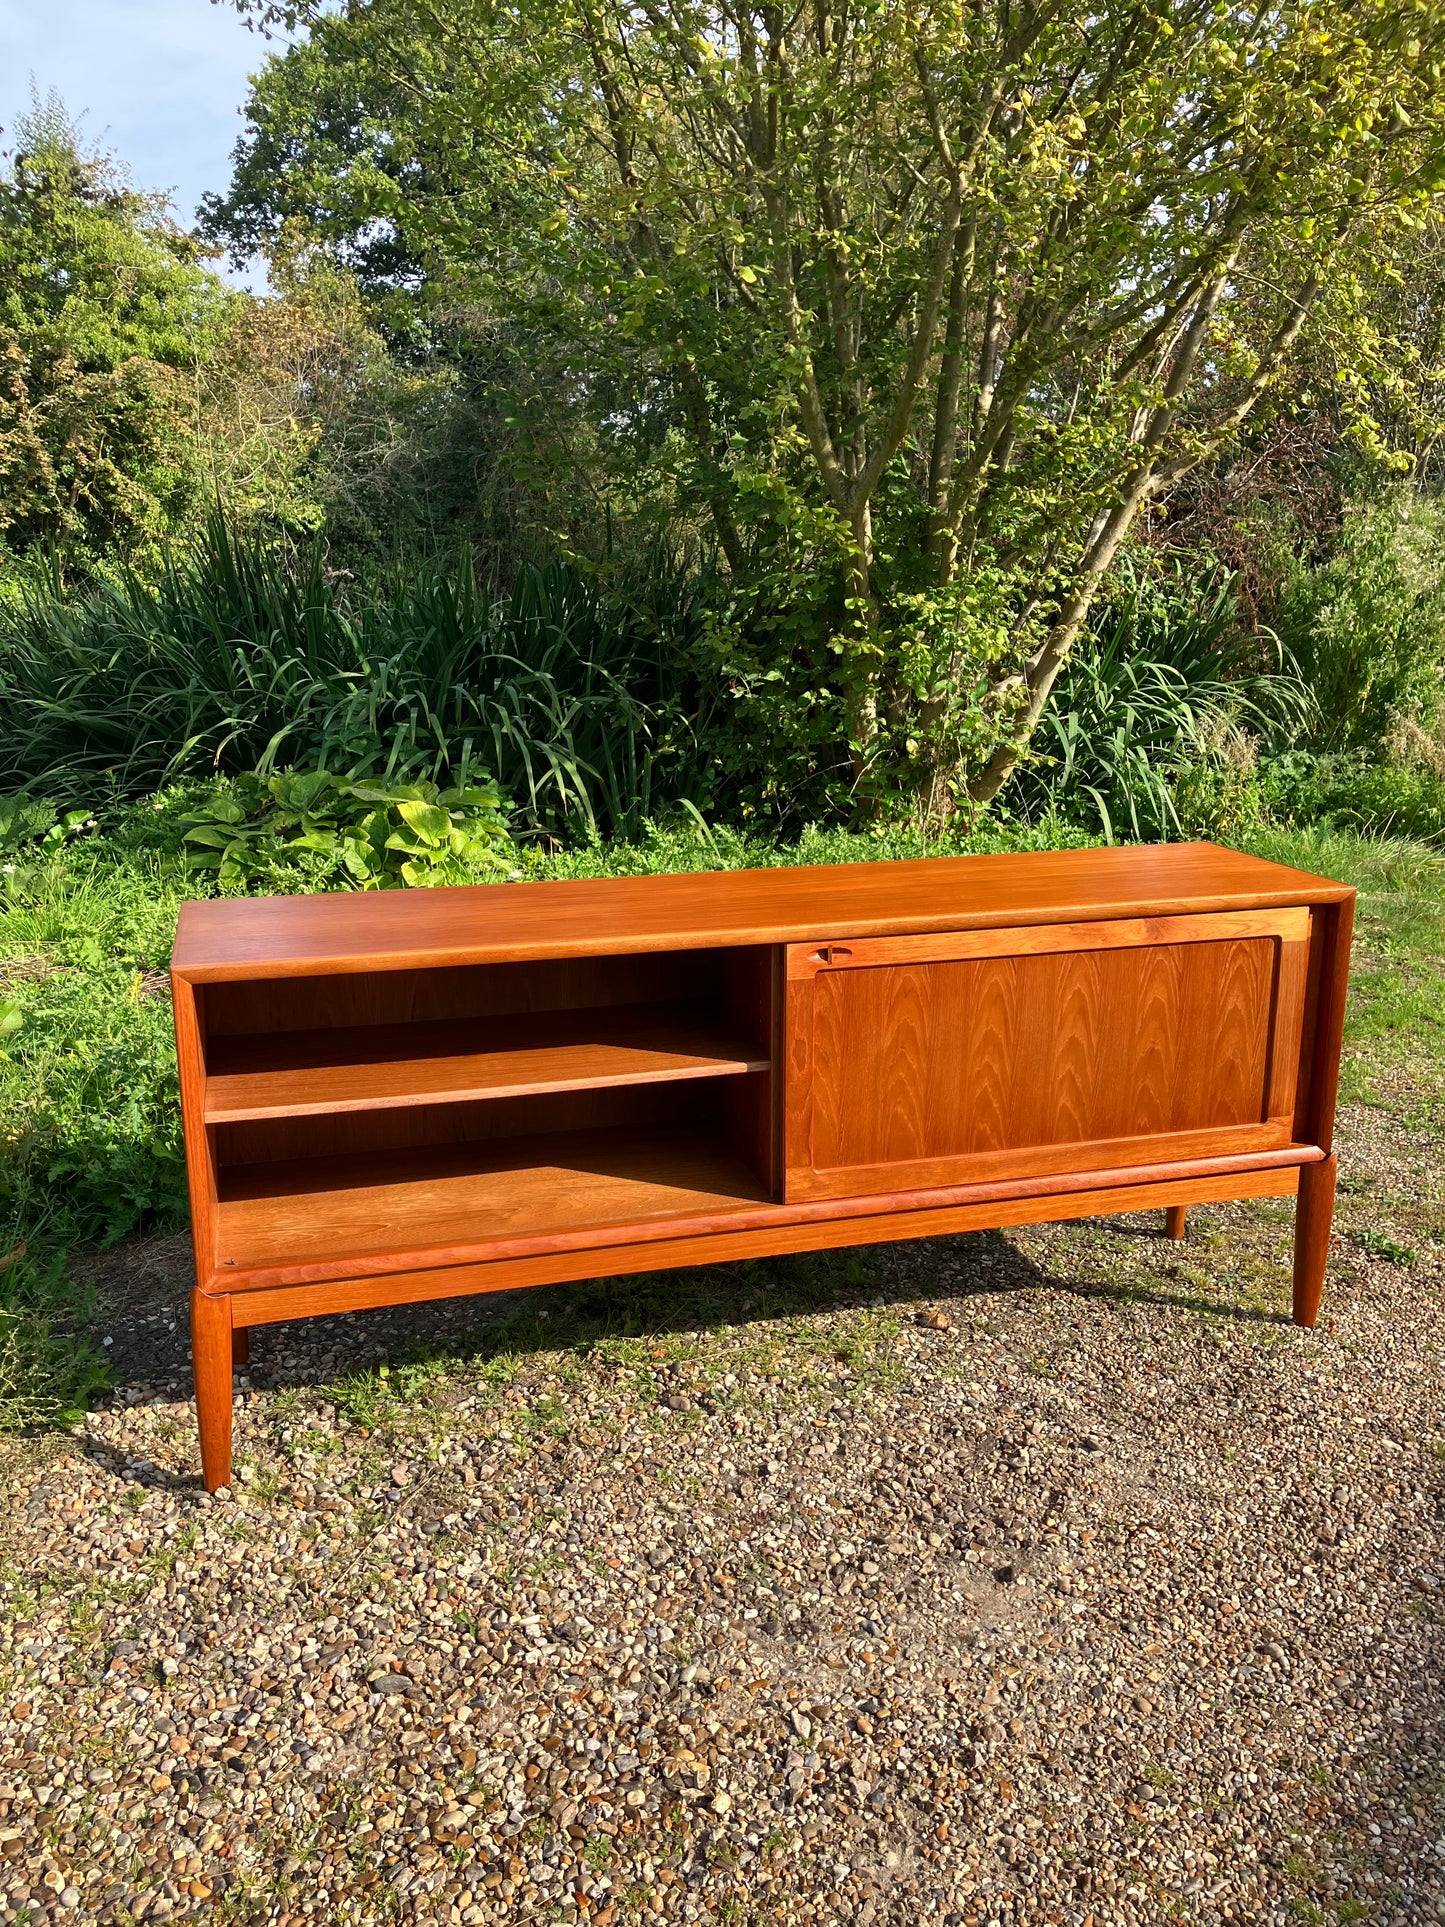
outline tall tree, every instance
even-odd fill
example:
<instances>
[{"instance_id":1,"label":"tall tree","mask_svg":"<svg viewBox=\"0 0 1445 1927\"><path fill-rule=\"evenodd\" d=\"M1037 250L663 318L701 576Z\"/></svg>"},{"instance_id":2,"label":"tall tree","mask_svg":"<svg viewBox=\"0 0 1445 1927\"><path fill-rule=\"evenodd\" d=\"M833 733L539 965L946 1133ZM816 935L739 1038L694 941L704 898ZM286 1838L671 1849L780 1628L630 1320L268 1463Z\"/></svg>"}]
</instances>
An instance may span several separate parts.
<instances>
[{"instance_id":1,"label":"tall tree","mask_svg":"<svg viewBox=\"0 0 1445 1927\"><path fill-rule=\"evenodd\" d=\"M1317 313L1327 313L1360 392L1391 356L1388 340L1348 326L1361 256L1388 261L1445 181L1445 7L1437 0L1245 0L797 0L790 6L718 0L238 0L243 7L301 28L368 101L391 101L364 215L393 223L444 272L564 351L618 456L668 477L678 501L710 516L763 672L799 691L798 714L836 718L856 784L907 782L937 812L961 792L991 799L1016 765L1102 581L1141 510L1229 441L1277 380ZM444 187L425 163L446 154Z\"/></svg>"},{"instance_id":2,"label":"tall tree","mask_svg":"<svg viewBox=\"0 0 1445 1927\"><path fill-rule=\"evenodd\" d=\"M86 153L55 98L20 119L13 158L0 174L0 548L17 558L41 548L72 556L131 555L180 526L204 498L210 481L199 421L201 365L229 326L237 301L205 266L195 243L171 220L163 200L134 192L107 157Z\"/></svg>"},{"instance_id":3,"label":"tall tree","mask_svg":"<svg viewBox=\"0 0 1445 1927\"><path fill-rule=\"evenodd\" d=\"M405 340L415 340L425 325L414 298L424 271L417 247L411 244L404 222L408 205L430 202L451 189L443 154L422 155L415 129L398 144L391 130L408 126L414 105L404 87L389 88L374 66L335 58L324 36L301 41L261 64L250 85L244 132L234 151L232 181L226 195L207 194L199 211L198 232L228 247L237 265L259 255L274 257L308 241L328 241L330 257Z\"/></svg>"}]
</instances>

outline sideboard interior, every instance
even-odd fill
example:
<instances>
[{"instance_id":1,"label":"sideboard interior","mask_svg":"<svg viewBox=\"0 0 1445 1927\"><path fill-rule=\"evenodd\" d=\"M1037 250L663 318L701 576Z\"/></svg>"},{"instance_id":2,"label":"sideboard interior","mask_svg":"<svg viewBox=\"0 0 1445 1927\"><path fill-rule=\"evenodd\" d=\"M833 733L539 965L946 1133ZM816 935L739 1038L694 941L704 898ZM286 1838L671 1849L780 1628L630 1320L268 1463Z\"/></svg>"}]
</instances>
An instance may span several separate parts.
<instances>
[{"instance_id":1,"label":"sideboard interior","mask_svg":"<svg viewBox=\"0 0 1445 1927\"><path fill-rule=\"evenodd\" d=\"M198 997L203 1113L215 1180L216 1265L223 1270L318 1265L339 1276L356 1260L384 1252L448 1250L504 1239L512 1243L661 1218L696 1219L766 1202L779 1194L774 1092L777 950L769 945L622 956L244 980L203 986Z\"/></svg>"}]
</instances>

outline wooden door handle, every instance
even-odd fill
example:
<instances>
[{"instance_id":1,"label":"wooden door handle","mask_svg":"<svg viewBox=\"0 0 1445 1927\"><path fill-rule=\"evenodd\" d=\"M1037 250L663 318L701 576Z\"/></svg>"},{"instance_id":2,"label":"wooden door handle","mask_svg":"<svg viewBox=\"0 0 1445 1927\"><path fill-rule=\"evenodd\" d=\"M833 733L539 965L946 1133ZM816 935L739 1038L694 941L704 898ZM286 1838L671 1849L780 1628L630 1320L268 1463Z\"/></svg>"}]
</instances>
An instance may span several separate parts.
<instances>
[{"instance_id":1,"label":"wooden door handle","mask_svg":"<svg viewBox=\"0 0 1445 1927\"><path fill-rule=\"evenodd\" d=\"M852 952L850 947L834 945L822 947L813 953L814 960L824 965L828 965L841 960L851 958Z\"/></svg>"}]
</instances>

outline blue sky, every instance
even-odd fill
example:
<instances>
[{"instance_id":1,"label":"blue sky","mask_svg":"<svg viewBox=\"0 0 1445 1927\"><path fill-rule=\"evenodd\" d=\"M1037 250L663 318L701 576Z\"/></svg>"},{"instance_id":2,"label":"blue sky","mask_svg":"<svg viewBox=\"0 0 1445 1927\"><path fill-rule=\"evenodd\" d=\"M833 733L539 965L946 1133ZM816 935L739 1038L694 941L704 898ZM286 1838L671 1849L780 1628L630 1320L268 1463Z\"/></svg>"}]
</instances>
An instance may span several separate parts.
<instances>
[{"instance_id":1,"label":"blue sky","mask_svg":"<svg viewBox=\"0 0 1445 1927\"><path fill-rule=\"evenodd\" d=\"M230 152L242 128L238 112L246 94L246 78L265 58L267 43L245 26L232 7L207 0L0 0L0 149L8 150L15 119L28 105L32 78L43 97L53 87L90 141L117 154L139 187L173 193L179 218L189 226L202 195L228 185Z\"/></svg>"}]
</instances>

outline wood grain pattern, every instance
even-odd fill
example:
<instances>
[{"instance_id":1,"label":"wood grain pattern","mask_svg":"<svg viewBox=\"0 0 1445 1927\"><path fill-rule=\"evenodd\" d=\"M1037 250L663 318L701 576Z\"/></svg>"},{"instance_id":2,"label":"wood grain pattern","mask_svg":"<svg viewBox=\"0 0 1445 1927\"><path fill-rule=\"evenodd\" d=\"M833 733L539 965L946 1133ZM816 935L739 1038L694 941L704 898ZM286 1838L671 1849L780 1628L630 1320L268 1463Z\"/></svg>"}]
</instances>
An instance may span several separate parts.
<instances>
[{"instance_id":1,"label":"wood grain pattern","mask_svg":"<svg viewBox=\"0 0 1445 1927\"><path fill-rule=\"evenodd\" d=\"M1337 1179L1336 1160L1333 1153L1301 1172L1295 1228L1292 1313L1295 1324L1313 1327L1318 1317L1327 1263Z\"/></svg>"},{"instance_id":2,"label":"wood grain pattern","mask_svg":"<svg viewBox=\"0 0 1445 1927\"><path fill-rule=\"evenodd\" d=\"M1075 1141L1045 1147L1006 1147L997 1151L816 1170L789 1169L785 1200L846 1199L896 1190L907 1195L921 1189L978 1183L1019 1184L1046 1177L1093 1180L1096 1173L1126 1167L1144 1169L1153 1164L1163 1167L1196 1168L1224 1158L1260 1159L1274 1151L1292 1157L1295 1147L1286 1125L1270 1122L1258 1125L1165 1134L1145 1134L1113 1140Z\"/></svg>"},{"instance_id":3,"label":"wood grain pattern","mask_svg":"<svg viewBox=\"0 0 1445 1927\"><path fill-rule=\"evenodd\" d=\"M205 1279L214 1268L216 1188L214 1136L204 1123L204 1090L206 1073L205 992L172 974L172 1004L191 1219L192 1243L197 1280Z\"/></svg>"},{"instance_id":4,"label":"wood grain pattern","mask_svg":"<svg viewBox=\"0 0 1445 1927\"><path fill-rule=\"evenodd\" d=\"M1310 1089L1319 1020L1319 995L1324 976L1325 927L1329 917L1329 907L1312 909L1309 938L1300 1044L1296 1069L1294 1123L1294 1133L1297 1138L1310 1131Z\"/></svg>"},{"instance_id":5,"label":"wood grain pattern","mask_svg":"<svg viewBox=\"0 0 1445 1927\"><path fill-rule=\"evenodd\" d=\"M1151 1140L1161 1160L1271 1148L1291 1142L1292 1084L1277 1112L1272 1061L1294 1066L1298 1041L1271 1055L1276 1018L1298 1026L1305 946L1257 936L1191 942L819 970L790 1002L789 1074L795 1081L787 1180L789 1199L987 1177L1124 1164L1148 1157ZM1291 993L1282 1008L1275 993L1281 948L1289 953Z\"/></svg>"},{"instance_id":6,"label":"wood grain pattern","mask_svg":"<svg viewBox=\"0 0 1445 1927\"><path fill-rule=\"evenodd\" d=\"M598 1248L622 1241L639 1245L663 1238L757 1229L912 1211L1060 1196L1080 1188L1077 1173L1067 1172L883 1193L870 1197L822 1198L782 1204L764 1200L761 1180L754 1182L754 1201L739 1193L702 1192L702 1208L694 1215L665 1213L645 1221L560 1224L554 1216L543 1229L490 1229L462 1213L463 1238L450 1244L388 1245L370 1256L332 1252L311 1260L223 1266L211 1274L205 1288L239 1296L253 1289L328 1282L344 1276L379 1276L396 1270L500 1260L566 1250ZM1167 1178L1234 1178L1267 1170L1292 1169L1319 1157L1317 1148L1293 1144L1276 1150L1182 1162L1101 1168L1088 1174L1088 1189L1163 1183ZM296 1166L286 1181L294 1190L322 1188L334 1176L354 1175L416 1184L466 1182L477 1174L477 1164L405 1167L379 1160L359 1169L345 1160L312 1161ZM259 1207L277 1172L258 1168L239 1174L247 1199ZM415 1222L415 1236L425 1240L432 1223L423 1218ZM392 1209L384 1198L376 1209L383 1214ZM643 1178L657 1167L641 1164ZM743 1165L755 1181L758 1177L744 1158ZM676 1142L672 1132L662 1145Z\"/></svg>"},{"instance_id":7,"label":"wood grain pattern","mask_svg":"<svg viewBox=\"0 0 1445 1927\"><path fill-rule=\"evenodd\" d=\"M1265 1114L1280 1123L1288 1120L1293 1135L1293 1115L1296 1102L1309 965L1309 921L1299 940L1283 941L1278 946L1272 1008L1269 1025L1269 1065L1266 1078Z\"/></svg>"},{"instance_id":8,"label":"wood grain pattern","mask_svg":"<svg viewBox=\"0 0 1445 1927\"><path fill-rule=\"evenodd\" d=\"M238 1293L230 1302L235 1323L248 1327L308 1315L321 1315L484 1292L789 1253L828 1249L1163 1208L1164 1194L1187 1205L1243 1198L1294 1196L1298 1184L1298 1168L1288 1167L1172 1181L1166 1187L1151 1182L868 1216L847 1215L631 1244L505 1260Z\"/></svg>"},{"instance_id":9,"label":"wood grain pattern","mask_svg":"<svg viewBox=\"0 0 1445 1927\"><path fill-rule=\"evenodd\" d=\"M1353 892L1349 898L1318 913L1321 971L1310 1064L1310 1086L1305 1122L1310 1138L1327 1153L1332 1149L1347 993L1354 910Z\"/></svg>"},{"instance_id":10,"label":"wood grain pattern","mask_svg":"<svg viewBox=\"0 0 1445 1927\"><path fill-rule=\"evenodd\" d=\"M820 943L843 938L1344 902L1351 893L1345 886L1206 843L1093 850L444 889L425 892L374 892L186 904L183 908L172 967L195 982L361 973L400 968L796 942Z\"/></svg>"},{"instance_id":11,"label":"wood grain pattern","mask_svg":"<svg viewBox=\"0 0 1445 1927\"><path fill-rule=\"evenodd\" d=\"M204 1483L211 1492L231 1482L233 1333L230 1299L205 1295L196 1289L191 1296L191 1330L194 1379Z\"/></svg>"},{"instance_id":12,"label":"wood grain pattern","mask_svg":"<svg viewBox=\"0 0 1445 1927\"><path fill-rule=\"evenodd\" d=\"M602 1130L358 1157L323 1158L224 1169L218 1213L218 1256L221 1269L327 1263L429 1247L477 1246L491 1239L523 1239L605 1226L640 1226L659 1218L697 1218L769 1201L767 1191L749 1165L719 1136L671 1128L663 1132Z\"/></svg>"},{"instance_id":13,"label":"wood grain pattern","mask_svg":"<svg viewBox=\"0 0 1445 1927\"><path fill-rule=\"evenodd\" d=\"M778 1121L781 1076L775 1073L780 1016L778 1007L780 955L773 946L742 947L722 953L726 961L723 976L725 1006L731 1026L759 1050L766 1066L760 1074L730 1080L718 1087L725 1137L745 1159L769 1198L782 1198Z\"/></svg>"},{"instance_id":14,"label":"wood grain pattern","mask_svg":"<svg viewBox=\"0 0 1445 1927\"><path fill-rule=\"evenodd\" d=\"M788 949L788 980L810 979L833 969L955 961L1267 937L1302 945L1308 936L1309 910L1301 908L1107 921L862 939L820 946L796 945Z\"/></svg>"},{"instance_id":15,"label":"wood grain pattern","mask_svg":"<svg viewBox=\"0 0 1445 1927\"><path fill-rule=\"evenodd\" d=\"M724 1079L677 1080L554 1091L407 1107L240 1121L212 1126L218 1171L237 1165L295 1161L316 1157L371 1157L434 1146L445 1147L594 1129L628 1130L652 1126L695 1126L721 1130L724 1090L759 1084L764 1073Z\"/></svg>"},{"instance_id":16,"label":"wood grain pattern","mask_svg":"<svg viewBox=\"0 0 1445 1927\"><path fill-rule=\"evenodd\" d=\"M633 956L607 956L409 968L369 968L329 976L267 977L207 984L208 1034L213 1039L338 1028L461 1022L575 1010L695 1003L717 1012L730 1004L741 986L755 976L771 953L757 950L716 949L659 951Z\"/></svg>"},{"instance_id":17,"label":"wood grain pattern","mask_svg":"<svg viewBox=\"0 0 1445 1927\"><path fill-rule=\"evenodd\" d=\"M772 1062L768 1048L728 1029L717 1012L700 1005L614 1006L488 1019L273 1033L213 1040L204 1097L205 1117L210 1123L371 1110L768 1071Z\"/></svg>"}]
</instances>

